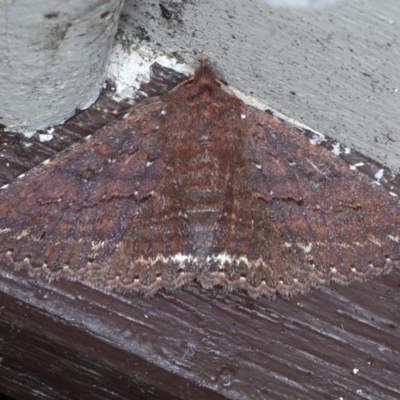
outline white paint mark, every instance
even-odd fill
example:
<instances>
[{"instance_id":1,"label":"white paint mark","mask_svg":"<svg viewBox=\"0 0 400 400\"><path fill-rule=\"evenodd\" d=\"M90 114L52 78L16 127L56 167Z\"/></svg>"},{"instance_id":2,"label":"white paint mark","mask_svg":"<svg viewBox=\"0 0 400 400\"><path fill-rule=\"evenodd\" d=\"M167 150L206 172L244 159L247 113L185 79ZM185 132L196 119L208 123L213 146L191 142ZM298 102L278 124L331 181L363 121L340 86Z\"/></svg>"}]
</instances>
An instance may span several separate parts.
<instances>
[{"instance_id":1,"label":"white paint mark","mask_svg":"<svg viewBox=\"0 0 400 400\"><path fill-rule=\"evenodd\" d=\"M42 142L47 142L53 139L53 135L49 133L47 134L39 134L39 141Z\"/></svg>"},{"instance_id":2,"label":"white paint mark","mask_svg":"<svg viewBox=\"0 0 400 400\"><path fill-rule=\"evenodd\" d=\"M378 181L382 178L384 173L384 169L381 169L375 173L374 178Z\"/></svg>"},{"instance_id":3,"label":"white paint mark","mask_svg":"<svg viewBox=\"0 0 400 400\"><path fill-rule=\"evenodd\" d=\"M162 115L166 115L166 111L164 110L162 110L161 113Z\"/></svg>"},{"instance_id":4,"label":"white paint mark","mask_svg":"<svg viewBox=\"0 0 400 400\"><path fill-rule=\"evenodd\" d=\"M241 114L241 119L246 119L246 115L245 114Z\"/></svg>"},{"instance_id":5,"label":"white paint mark","mask_svg":"<svg viewBox=\"0 0 400 400\"><path fill-rule=\"evenodd\" d=\"M260 164L256 164L256 167L257 169L261 169L262 168Z\"/></svg>"},{"instance_id":6,"label":"white paint mark","mask_svg":"<svg viewBox=\"0 0 400 400\"><path fill-rule=\"evenodd\" d=\"M155 61L164 67L170 68L188 75L192 73L193 69L186 65L178 63L177 60L164 54L156 49L152 49L149 45L132 45L133 51L127 52L121 44L117 44L113 49L108 70L108 78L115 82L116 86L116 91L113 97L116 100L133 97L133 91L139 89L141 83L150 80L150 67Z\"/></svg>"},{"instance_id":7,"label":"white paint mark","mask_svg":"<svg viewBox=\"0 0 400 400\"><path fill-rule=\"evenodd\" d=\"M362 162L358 162L360 163L356 163L350 166L350 169L355 170L360 167L364 166L366 164Z\"/></svg>"},{"instance_id":8,"label":"white paint mark","mask_svg":"<svg viewBox=\"0 0 400 400\"><path fill-rule=\"evenodd\" d=\"M153 163L154 162L148 161L146 163L146 167L150 167Z\"/></svg>"},{"instance_id":9,"label":"white paint mark","mask_svg":"<svg viewBox=\"0 0 400 400\"><path fill-rule=\"evenodd\" d=\"M332 151L331 149L332 154L336 155L334 156L339 156L341 153L340 145L337 141L333 146Z\"/></svg>"},{"instance_id":10,"label":"white paint mark","mask_svg":"<svg viewBox=\"0 0 400 400\"><path fill-rule=\"evenodd\" d=\"M5 229L0 229L0 234L6 233L10 231L10 228L3 228Z\"/></svg>"},{"instance_id":11,"label":"white paint mark","mask_svg":"<svg viewBox=\"0 0 400 400\"><path fill-rule=\"evenodd\" d=\"M353 369L353 374L355 375L360 371L356 368Z\"/></svg>"},{"instance_id":12,"label":"white paint mark","mask_svg":"<svg viewBox=\"0 0 400 400\"><path fill-rule=\"evenodd\" d=\"M332 273L332 274L336 274L337 273L337 269L335 267L331 267L330 269Z\"/></svg>"},{"instance_id":13,"label":"white paint mark","mask_svg":"<svg viewBox=\"0 0 400 400\"><path fill-rule=\"evenodd\" d=\"M388 237L389 239L398 243L399 242L399 238L398 236L388 235ZM1 234L1 230L0 232Z\"/></svg>"},{"instance_id":14,"label":"white paint mark","mask_svg":"<svg viewBox=\"0 0 400 400\"><path fill-rule=\"evenodd\" d=\"M316 131L313 131L313 135L312 140L316 142L315 143L319 144L325 141L326 141L326 136Z\"/></svg>"},{"instance_id":15,"label":"white paint mark","mask_svg":"<svg viewBox=\"0 0 400 400\"><path fill-rule=\"evenodd\" d=\"M398 197L398 195L397 194L393 192L390 192L388 193L394 197Z\"/></svg>"}]
</instances>

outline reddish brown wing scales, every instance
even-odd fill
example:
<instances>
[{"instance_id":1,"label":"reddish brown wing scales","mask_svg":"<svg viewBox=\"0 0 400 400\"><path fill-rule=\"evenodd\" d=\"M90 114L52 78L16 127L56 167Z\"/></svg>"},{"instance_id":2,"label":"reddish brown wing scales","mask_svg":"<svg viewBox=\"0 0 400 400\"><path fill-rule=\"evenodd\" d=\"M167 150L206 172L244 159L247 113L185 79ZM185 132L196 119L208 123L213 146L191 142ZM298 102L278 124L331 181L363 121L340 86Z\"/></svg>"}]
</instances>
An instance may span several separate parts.
<instances>
[{"instance_id":1,"label":"reddish brown wing scales","mask_svg":"<svg viewBox=\"0 0 400 400\"><path fill-rule=\"evenodd\" d=\"M389 270L400 263L400 213L398 200L333 156L269 115L245 105L223 88L209 67L201 66L194 75L165 96L144 101L123 119L104 128L90 138L28 173L0 192L0 257L15 268L27 268L30 274L53 278L62 277L108 288L138 291L150 294L163 287L176 288L196 278L206 288L220 285L229 289L244 288L251 296L295 293L332 279L345 283Z\"/></svg>"}]
</instances>

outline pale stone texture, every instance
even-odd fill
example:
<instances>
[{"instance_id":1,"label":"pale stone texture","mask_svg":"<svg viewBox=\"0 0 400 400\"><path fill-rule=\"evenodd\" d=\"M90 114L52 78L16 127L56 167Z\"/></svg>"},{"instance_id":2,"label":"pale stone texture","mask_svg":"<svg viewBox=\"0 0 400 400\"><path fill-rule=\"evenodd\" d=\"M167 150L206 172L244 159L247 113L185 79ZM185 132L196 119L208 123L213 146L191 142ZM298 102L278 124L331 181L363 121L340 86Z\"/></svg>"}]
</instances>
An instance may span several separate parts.
<instances>
[{"instance_id":1,"label":"pale stone texture","mask_svg":"<svg viewBox=\"0 0 400 400\"><path fill-rule=\"evenodd\" d=\"M6 126L6 130L21 131L27 133L63 122L75 113L76 109L83 109L91 104L101 90L111 47L114 41L122 0L100 1L94 0L84 1L72 0L67 2L60 0L21 0L15 1L7 0L0 5L0 52L1 56L0 69L0 123Z\"/></svg>"},{"instance_id":2,"label":"pale stone texture","mask_svg":"<svg viewBox=\"0 0 400 400\"><path fill-rule=\"evenodd\" d=\"M395 172L400 172L400 69L398 65L400 49L400 2L393 0L382 2L371 0L348 0L322 9L272 8L264 2L255 0L211 0L189 1L165 0L161 2L172 14L163 16L158 2L136 1L128 0L124 6L120 27L126 37L134 42L147 37L156 48L194 66L198 64L199 57L204 53L209 56L219 75L232 85L267 102L271 107L324 133L390 167Z\"/></svg>"}]
</instances>

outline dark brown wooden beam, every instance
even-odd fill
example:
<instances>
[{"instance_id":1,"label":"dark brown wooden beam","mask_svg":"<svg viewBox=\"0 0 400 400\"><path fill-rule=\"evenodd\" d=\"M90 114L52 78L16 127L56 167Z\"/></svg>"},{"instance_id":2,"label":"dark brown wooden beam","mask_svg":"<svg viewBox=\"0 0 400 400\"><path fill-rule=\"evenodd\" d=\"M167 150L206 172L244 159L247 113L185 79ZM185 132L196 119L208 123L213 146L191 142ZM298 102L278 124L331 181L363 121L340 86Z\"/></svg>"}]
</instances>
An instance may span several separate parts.
<instances>
[{"instance_id":1,"label":"dark brown wooden beam","mask_svg":"<svg viewBox=\"0 0 400 400\"><path fill-rule=\"evenodd\" d=\"M162 292L151 299L144 299L136 295L107 294L73 282L61 281L49 283L29 278L24 271L14 272L2 263L0 269L0 391L17 399L70 398L99 399L176 399L269 398L274 399L353 398L358 394L367 398L397 399L400 395L399 376L400 327L399 320L400 295L399 291L400 273L396 271L388 276L348 287L334 285L313 290L308 294L287 300L280 298L273 302L266 299L253 300L243 293L229 294L217 289L205 292L196 285L173 293Z\"/></svg>"}]
</instances>

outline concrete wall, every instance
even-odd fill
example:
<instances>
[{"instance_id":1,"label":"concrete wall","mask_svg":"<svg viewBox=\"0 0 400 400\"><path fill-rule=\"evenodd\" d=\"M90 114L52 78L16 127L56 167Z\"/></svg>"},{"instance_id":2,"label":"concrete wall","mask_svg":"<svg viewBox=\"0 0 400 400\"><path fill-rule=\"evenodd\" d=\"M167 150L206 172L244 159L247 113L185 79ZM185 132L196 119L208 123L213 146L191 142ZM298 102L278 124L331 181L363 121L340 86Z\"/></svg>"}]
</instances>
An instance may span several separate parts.
<instances>
[{"instance_id":1,"label":"concrete wall","mask_svg":"<svg viewBox=\"0 0 400 400\"><path fill-rule=\"evenodd\" d=\"M203 0L193 1L163 0L161 8L158 2L134 0L127 0L120 20L120 30L131 40L149 39L152 47L195 66L201 54L207 54L222 78L232 85L267 102L271 107L381 162L396 172L400 172L400 91L400 70L398 64L400 49L400 3L396 0L387 0L381 3L374 0L348 0L335 5L315 10L292 8L273 8L258 0Z\"/></svg>"},{"instance_id":2,"label":"concrete wall","mask_svg":"<svg viewBox=\"0 0 400 400\"><path fill-rule=\"evenodd\" d=\"M25 0L12 1L6 0L0 4L0 123L6 126L7 130L32 133L36 130L63 122L75 113L77 109L83 109L89 106L97 97L103 85L110 52L114 39L122 0L102 1L93 0L87 1L71 0L67 2L62 0L39 0L35 1Z\"/></svg>"}]
</instances>

